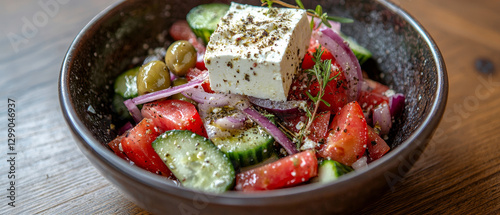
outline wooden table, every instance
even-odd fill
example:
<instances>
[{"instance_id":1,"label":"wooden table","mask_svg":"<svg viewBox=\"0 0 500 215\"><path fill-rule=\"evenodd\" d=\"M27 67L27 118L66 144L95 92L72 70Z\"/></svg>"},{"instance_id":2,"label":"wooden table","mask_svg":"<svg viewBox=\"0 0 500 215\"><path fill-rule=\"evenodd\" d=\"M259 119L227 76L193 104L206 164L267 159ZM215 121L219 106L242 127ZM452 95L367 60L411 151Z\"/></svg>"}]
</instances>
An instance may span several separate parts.
<instances>
[{"instance_id":1,"label":"wooden table","mask_svg":"<svg viewBox=\"0 0 500 215\"><path fill-rule=\"evenodd\" d=\"M0 164L0 211L7 210L7 214L31 214L35 213L52 214L108 213L128 214L147 213L126 199L106 180L102 177L77 148L62 116L58 101L57 84L60 66L66 51L75 36L91 18L114 1L110 0L73 1L61 0L48 10L33 1L3 1L0 7L0 99L0 129L1 135ZM500 0L394 0L416 18L429 31L442 51L449 74L450 93L446 112L434 138L420 159L411 170L403 182L369 205L363 205L362 213L387 214L392 213L471 214L500 214L500 74ZM16 145L15 176L16 208L6 206L10 200L6 197L9 188L7 172L10 168L7 144L8 127L7 108L9 98L15 101L15 125ZM477 59L485 60L480 73L476 68ZM488 74L488 59L496 71Z\"/></svg>"}]
</instances>

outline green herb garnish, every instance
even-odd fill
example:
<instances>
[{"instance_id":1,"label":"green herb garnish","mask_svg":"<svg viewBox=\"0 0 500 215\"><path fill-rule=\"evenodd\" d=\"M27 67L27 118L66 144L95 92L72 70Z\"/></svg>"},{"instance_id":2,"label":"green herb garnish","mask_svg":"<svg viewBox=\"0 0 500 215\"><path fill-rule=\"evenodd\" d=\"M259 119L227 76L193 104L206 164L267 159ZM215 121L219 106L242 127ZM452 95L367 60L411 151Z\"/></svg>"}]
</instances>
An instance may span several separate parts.
<instances>
[{"instance_id":1,"label":"green herb garnish","mask_svg":"<svg viewBox=\"0 0 500 215\"><path fill-rule=\"evenodd\" d=\"M342 23L351 23L354 21L351 19L342 17L330 16L329 17L327 13L323 13L323 10L321 5L317 5L315 9L316 10L309 9L305 9L303 4L300 0L296 0L296 2L298 6L289 4L280 0L261 0L263 6L267 5L271 9L274 2L275 3L288 8L302 9L306 10L308 15L312 17L310 25L311 29L315 28L314 27L314 18L318 18L322 21L321 22L317 27L318 28L323 24L324 24L328 27L332 27L328 21L334 21Z\"/></svg>"},{"instance_id":2,"label":"green herb garnish","mask_svg":"<svg viewBox=\"0 0 500 215\"><path fill-rule=\"evenodd\" d=\"M318 94L314 96L306 91L306 94L313 103L305 108L307 118L307 122L296 135L295 133L286 129L284 125L278 124L288 137L291 137L296 144L298 149L299 149L305 136L307 136L312 123L317 117L317 111L322 101L326 106L330 107L329 103L322 99L325 93L325 89L329 82L338 77L339 73L332 77L330 77L332 71L331 60L322 60L321 57L324 51L322 50L321 45L317 49L312 58L315 64L312 69L306 70L309 82L316 80L319 85L319 90ZM352 19L342 17L330 16L326 13L323 13L323 9L321 5L316 6L315 10L305 8L301 0L296 0L297 6L289 4L280 0L261 0L263 6L267 5L271 9L274 3L278 4L287 8L302 9L306 10L308 15L312 17L310 25L311 29L314 29L314 18L318 18L322 21L315 27L318 28L323 24L330 28L332 27L329 21L334 21L342 23L353 23Z\"/></svg>"},{"instance_id":3,"label":"green herb garnish","mask_svg":"<svg viewBox=\"0 0 500 215\"><path fill-rule=\"evenodd\" d=\"M335 75L331 77L332 68L331 60L322 60L321 57L324 51L320 44L311 58L315 64L314 64L313 68L304 71L307 73L308 79L311 82L315 80L317 81L319 86L319 90L318 94L314 96L307 91L305 92L309 98L313 103L312 105L305 108L306 114L308 118L307 121L306 126L302 127L298 135L296 135L297 147L300 148L301 142L306 135L308 134L310 126L312 125L312 123L317 116L317 112L320 105L322 101L326 106L330 107L330 104L321 98L325 95L325 89L329 82L339 76L340 72Z\"/></svg>"}]
</instances>

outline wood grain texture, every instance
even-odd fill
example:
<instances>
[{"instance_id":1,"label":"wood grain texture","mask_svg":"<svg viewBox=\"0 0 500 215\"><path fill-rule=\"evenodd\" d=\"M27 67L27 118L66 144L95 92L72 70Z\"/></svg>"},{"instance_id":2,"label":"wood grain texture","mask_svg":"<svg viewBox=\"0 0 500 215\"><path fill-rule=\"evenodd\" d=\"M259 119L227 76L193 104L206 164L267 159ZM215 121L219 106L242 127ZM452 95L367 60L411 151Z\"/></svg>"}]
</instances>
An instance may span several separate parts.
<instances>
[{"instance_id":1,"label":"wood grain texture","mask_svg":"<svg viewBox=\"0 0 500 215\"><path fill-rule=\"evenodd\" d=\"M89 0L85 1L71 1L59 5L58 12L43 25L37 28L37 32L15 49L7 35L11 33L22 35L24 20L30 20L43 9L33 1L3 1L0 10L0 78L0 136L1 144L0 151L1 165L0 185L1 191L0 214L55 214L148 214L120 194L113 185L102 177L76 147L60 111L57 93L57 82L62 59L72 40L91 18L114 1ZM448 103L445 115L431 142L403 182L368 205L360 206L359 214L406 214L410 213L451 214L500 214L500 74L500 1L494 0L400 0L395 2L417 19L433 37L443 54L448 71L450 88ZM8 182L6 178L6 134L7 97L16 100L16 135L17 140L16 189L16 208L6 206L5 190ZM487 58L494 63L496 71L492 74L484 74L477 72L474 66L477 58Z\"/></svg>"}]
</instances>

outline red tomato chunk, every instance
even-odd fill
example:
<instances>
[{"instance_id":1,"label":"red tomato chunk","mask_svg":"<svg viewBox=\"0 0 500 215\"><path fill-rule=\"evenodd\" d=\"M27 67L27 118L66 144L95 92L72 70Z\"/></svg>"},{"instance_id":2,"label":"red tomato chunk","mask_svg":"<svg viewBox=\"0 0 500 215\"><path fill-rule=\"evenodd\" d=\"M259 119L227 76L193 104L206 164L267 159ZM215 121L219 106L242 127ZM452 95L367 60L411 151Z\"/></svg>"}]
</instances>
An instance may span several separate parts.
<instances>
[{"instance_id":1,"label":"red tomato chunk","mask_svg":"<svg viewBox=\"0 0 500 215\"><path fill-rule=\"evenodd\" d=\"M344 73L340 69L340 65L333 63L332 66L336 65L339 70L335 70L331 72L330 79L338 74L338 76L336 77L327 84L324 90L324 94L322 100L326 101L331 106L328 106L322 101L319 106L319 111L331 111L334 113L338 112L342 107L348 103L349 97L348 99L347 82ZM309 89L308 89L312 96L316 96L320 91L319 83L315 80L311 85Z\"/></svg>"},{"instance_id":2,"label":"red tomato chunk","mask_svg":"<svg viewBox=\"0 0 500 215\"><path fill-rule=\"evenodd\" d=\"M317 165L318 167L317 159L313 151L308 150L286 157L274 162L261 167L255 168L239 174L236 177L236 185L235 189L240 191L249 192L263 190L270 190L297 185L307 181L311 178L317 176Z\"/></svg>"},{"instance_id":3,"label":"red tomato chunk","mask_svg":"<svg viewBox=\"0 0 500 215\"><path fill-rule=\"evenodd\" d=\"M350 166L357 160L362 157L366 150L368 138L367 124L361 108L357 102L350 102L340 110L334 118L330 126L330 133L325 144L323 144L318 153L322 157L334 160L344 164Z\"/></svg>"},{"instance_id":4,"label":"red tomato chunk","mask_svg":"<svg viewBox=\"0 0 500 215\"><path fill-rule=\"evenodd\" d=\"M179 100L165 100L163 101L153 102L144 105L141 112L143 117L151 119L155 125L159 128L164 131L173 130L188 130L202 136L207 137L207 134L200 116L194 105L188 102Z\"/></svg>"},{"instance_id":5,"label":"red tomato chunk","mask_svg":"<svg viewBox=\"0 0 500 215\"><path fill-rule=\"evenodd\" d=\"M197 68L190 68L188 71L187 75L186 73L186 78L189 82L190 81L200 76L205 75L208 73L208 70L201 70ZM215 93L211 88L210 86L210 82L207 74L206 78L201 85L205 92L210 93Z\"/></svg>"},{"instance_id":6,"label":"red tomato chunk","mask_svg":"<svg viewBox=\"0 0 500 215\"><path fill-rule=\"evenodd\" d=\"M171 172L154 150L151 144L162 132L159 128L154 125L152 120L146 118L141 121L133 128L129 131L125 133L125 137L121 140L121 144L124 152L131 161L135 163L139 167L160 175L171 177L173 176Z\"/></svg>"},{"instance_id":7,"label":"red tomato chunk","mask_svg":"<svg viewBox=\"0 0 500 215\"><path fill-rule=\"evenodd\" d=\"M108 143L108 147L118 156L121 158L126 160L129 161L129 159L126 155L122 150L120 146L122 140L125 136L128 133L125 133L121 135L115 138L115 139Z\"/></svg>"},{"instance_id":8,"label":"red tomato chunk","mask_svg":"<svg viewBox=\"0 0 500 215\"><path fill-rule=\"evenodd\" d=\"M322 102L320 104L319 111L331 111L335 113L341 109L344 105L348 103L349 97L348 99L347 81L344 73L336 62L331 53L330 53L325 49L321 58L324 60L331 60L332 68L339 68L333 70L329 78L336 77L326 85L322 99L327 102L329 106ZM306 91L308 91L311 95L316 96L320 91L319 82L315 80L308 86L310 82L306 76L302 76L295 79L292 83L288 99L291 100L309 100ZM316 51L309 49L303 61L302 66L303 69L309 69L313 67L314 63L312 60L312 54Z\"/></svg>"},{"instance_id":9,"label":"red tomato chunk","mask_svg":"<svg viewBox=\"0 0 500 215\"><path fill-rule=\"evenodd\" d=\"M313 120L312 125L311 123L310 133L308 136L308 138L315 142L319 142L326 139L326 138L328 134L328 127L330 119L330 114L331 116L330 110L326 112L318 113L317 117Z\"/></svg>"},{"instance_id":10,"label":"red tomato chunk","mask_svg":"<svg viewBox=\"0 0 500 215\"><path fill-rule=\"evenodd\" d=\"M374 129L369 126L368 127L368 149L370 160L372 161L376 160L380 158L390 150L390 148L384 140L376 133Z\"/></svg>"}]
</instances>

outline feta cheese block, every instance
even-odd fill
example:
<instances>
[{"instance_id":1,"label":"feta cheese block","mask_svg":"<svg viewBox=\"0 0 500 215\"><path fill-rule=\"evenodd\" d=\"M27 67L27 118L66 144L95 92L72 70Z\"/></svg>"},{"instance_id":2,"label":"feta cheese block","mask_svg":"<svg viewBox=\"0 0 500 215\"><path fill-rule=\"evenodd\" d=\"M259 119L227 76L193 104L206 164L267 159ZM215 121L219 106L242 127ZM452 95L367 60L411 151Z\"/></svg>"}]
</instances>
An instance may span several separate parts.
<instances>
[{"instance_id":1,"label":"feta cheese block","mask_svg":"<svg viewBox=\"0 0 500 215\"><path fill-rule=\"evenodd\" d=\"M211 36L204 58L205 64L208 69L211 88L215 91L227 93L233 93L280 101L285 101L295 73L299 70L300 64L307 50L311 35L311 31L305 10L282 8L275 8L259 7L234 3L231 3L230 9L220 21L216 30Z\"/></svg>"}]
</instances>

